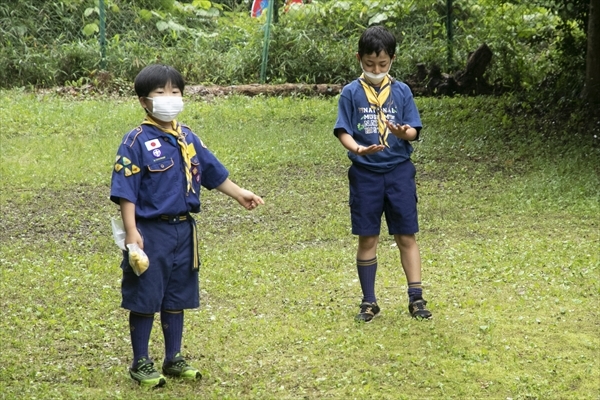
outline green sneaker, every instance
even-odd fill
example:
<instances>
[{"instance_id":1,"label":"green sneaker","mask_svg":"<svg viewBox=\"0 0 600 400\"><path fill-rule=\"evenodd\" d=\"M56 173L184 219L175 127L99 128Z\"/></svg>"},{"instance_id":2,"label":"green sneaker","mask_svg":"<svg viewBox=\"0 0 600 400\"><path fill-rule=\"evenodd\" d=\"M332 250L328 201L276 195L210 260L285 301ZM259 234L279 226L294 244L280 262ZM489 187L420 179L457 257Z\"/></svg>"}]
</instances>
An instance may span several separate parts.
<instances>
[{"instance_id":1,"label":"green sneaker","mask_svg":"<svg viewBox=\"0 0 600 400\"><path fill-rule=\"evenodd\" d=\"M197 369L190 366L181 355L180 353L177 353L174 358L170 361L163 364L162 370L165 375L191 380L201 379L202 375Z\"/></svg>"},{"instance_id":2,"label":"green sneaker","mask_svg":"<svg viewBox=\"0 0 600 400\"><path fill-rule=\"evenodd\" d=\"M131 378L138 382L142 387L160 387L165 385L166 381L165 377L157 371L154 367L154 363L150 360L146 358L141 358L138 362L136 366L129 369L129 371Z\"/></svg>"}]
</instances>

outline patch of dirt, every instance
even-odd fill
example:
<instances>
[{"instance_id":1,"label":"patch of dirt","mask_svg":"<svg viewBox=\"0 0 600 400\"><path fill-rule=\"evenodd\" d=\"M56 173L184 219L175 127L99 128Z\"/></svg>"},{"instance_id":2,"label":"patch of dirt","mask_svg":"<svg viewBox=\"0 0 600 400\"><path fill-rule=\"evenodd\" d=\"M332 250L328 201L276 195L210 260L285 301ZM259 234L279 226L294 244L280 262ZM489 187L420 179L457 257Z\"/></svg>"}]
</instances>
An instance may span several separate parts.
<instances>
[{"instance_id":1,"label":"patch of dirt","mask_svg":"<svg viewBox=\"0 0 600 400\"><path fill-rule=\"evenodd\" d=\"M110 202L109 197L110 190L108 186L79 185L75 187L71 186L61 190L44 189L36 192L28 191L17 192L1 206L3 216L0 223L0 241L6 243L12 240L21 240L32 244L41 240L49 242L88 243L90 239L98 235L110 235L110 217L118 215L117 206Z\"/></svg>"}]
</instances>

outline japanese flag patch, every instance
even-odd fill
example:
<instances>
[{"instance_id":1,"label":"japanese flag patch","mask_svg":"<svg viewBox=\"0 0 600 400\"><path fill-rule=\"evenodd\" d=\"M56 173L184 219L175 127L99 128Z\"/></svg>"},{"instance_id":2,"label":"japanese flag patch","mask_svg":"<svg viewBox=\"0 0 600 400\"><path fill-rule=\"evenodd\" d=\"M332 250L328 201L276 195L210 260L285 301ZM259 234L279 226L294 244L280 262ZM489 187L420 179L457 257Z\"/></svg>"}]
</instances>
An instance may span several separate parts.
<instances>
[{"instance_id":1,"label":"japanese flag patch","mask_svg":"<svg viewBox=\"0 0 600 400\"><path fill-rule=\"evenodd\" d=\"M148 151L151 151L160 147L161 147L161 143L160 143L159 139L153 139L148 141L147 142L146 140L145 145Z\"/></svg>"}]
</instances>

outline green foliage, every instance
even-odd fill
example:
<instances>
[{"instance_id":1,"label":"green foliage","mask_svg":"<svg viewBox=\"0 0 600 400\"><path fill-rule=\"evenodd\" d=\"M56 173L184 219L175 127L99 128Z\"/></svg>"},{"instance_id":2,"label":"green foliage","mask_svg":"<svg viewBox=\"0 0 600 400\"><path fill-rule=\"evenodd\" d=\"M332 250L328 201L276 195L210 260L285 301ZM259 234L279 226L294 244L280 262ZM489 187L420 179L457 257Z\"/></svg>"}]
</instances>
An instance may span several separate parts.
<instances>
[{"instance_id":1,"label":"green foliage","mask_svg":"<svg viewBox=\"0 0 600 400\"><path fill-rule=\"evenodd\" d=\"M456 41L467 43L456 48L455 59L465 60L468 53L480 43L487 43L495 54L488 76L491 81L501 82L508 87L519 87L530 88L541 81L552 69L552 55L554 51L555 29L558 19L551 14L547 9L529 5L505 3L499 5L489 2L459 2L458 17L455 24L456 28Z\"/></svg>"},{"instance_id":2,"label":"green foliage","mask_svg":"<svg viewBox=\"0 0 600 400\"><path fill-rule=\"evenodd\" d=\"M558 67L555 76L555 92L573 98L577 97L581 91L584 79L585 67L587 48L587 40L586 36L589 7L589 0L555 0L550 2L549 6L561 19L557 29L559 33L557 43L557 52L553 55L553 59Z\"/></svg>"},{"instance_id":3,"label":"green foliage","mask_svg":"<svg viewBox=\"0 0 600 400\"><path fill-rule=\"evenodd\" d=\"M385 25L399 38L398 55L392 72L402 80L416 72L416 64L437 65L449 73L463 69L468 55L483 43L488 43L495 56L487 74L488 80L515 89L536 87L549 74L557 74L564 70L582 72L583 53L579 51L585 40L581 14L570 10L568 3L581 4L582 0L566 2L540 0L534 3L518 1L488 0L455 0L452 12L453 40L451 44L452 56L448 62L447 12L445 0L426 2L406 0L350 0L346 1L316 1L300 6L294 5L287 12L280 6L278 22L272 28L267 73L269 82L342 83L353 79L359 73L354 56L357 41L364 28L375 23ZM257 82L260 69L266 14L257 19L250 18L246 3L232 0L228 2L155 0L142 1L105 0L107 69L114 79L131 80L143 65L159 61L181 67L189 83L239 84ZM0 5L0 80L4 86L52 86L79 79L93 79L100 66L100 20L98 2L93 0L42 1L34 3L22 0L10 0ZM571 73L568 79L582 80Z\"/></svg>"}]
</instances>

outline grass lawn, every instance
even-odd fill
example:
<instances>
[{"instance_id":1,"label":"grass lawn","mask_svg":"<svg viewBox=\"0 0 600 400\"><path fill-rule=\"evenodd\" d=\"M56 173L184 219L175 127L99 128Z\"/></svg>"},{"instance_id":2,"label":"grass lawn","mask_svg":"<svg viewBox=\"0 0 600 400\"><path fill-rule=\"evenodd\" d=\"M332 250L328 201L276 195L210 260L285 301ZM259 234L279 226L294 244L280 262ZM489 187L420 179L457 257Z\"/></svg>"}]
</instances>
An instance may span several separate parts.
<instances>
[{"instance_id":1,"label":"grass lawn","mask_svg":"<svg viewBox=\"0 0 600 400\"><path fill-rule=\"evenodd\" d=\"M0 344L0 399L478 399L597 399L600 393L599 228L600 152L592 137L568 130L568 124L551 132L537 132L508 112L505 98L416 99L424 122L423 140L415 145L421 231L418 236L423 262L424 293L435 319L428 321L413 321L407 312L406 283L393 239L386 234L380 238L377 292L383 315L370 324L354 323L361 295L355 267L356 238L351 236L346 172L350 162L331 131L336 117L336 99L230 97L208 101L189 97L182 117L228 168L234 181L264 197L266 205L250 213L219 192L202 191L203 212L197 216L202 237L201 309L186 311L183 352L205 377L195 384L170 380L164 388L144 392L126 374L131 357L127 312L120 308L120 252L112 241L110 218L118 215L117 207L108 200L112 165L121 136L141 121L142 111L134 98L69 98L15 91L0 91ZM151 353L160 368L164 344L157 317L151 339Z\"/></svg>"}]
</instances>

